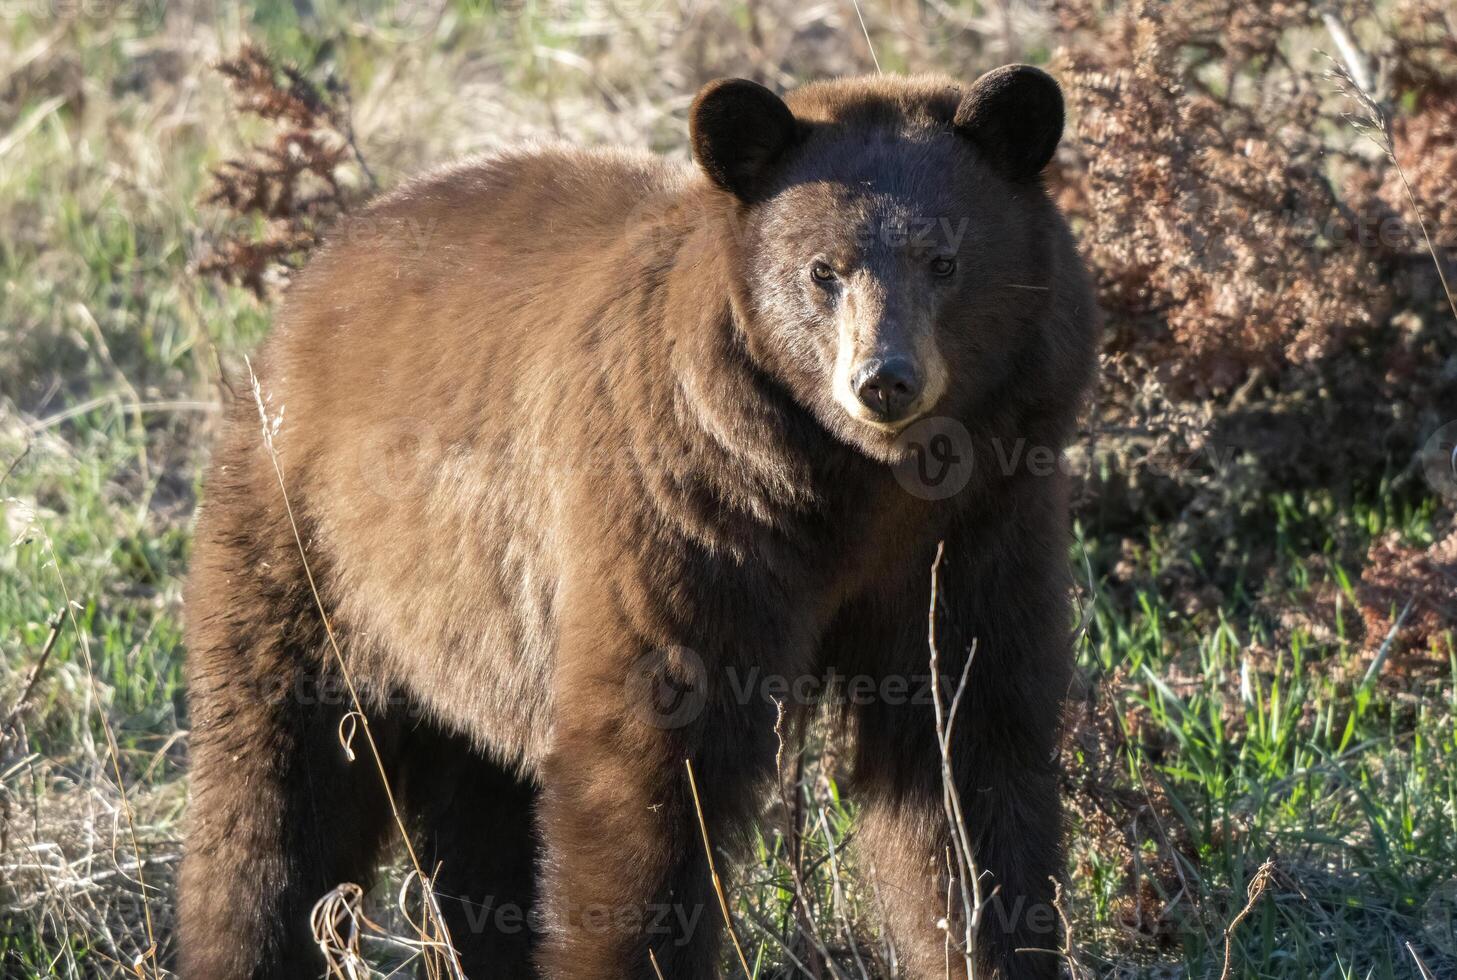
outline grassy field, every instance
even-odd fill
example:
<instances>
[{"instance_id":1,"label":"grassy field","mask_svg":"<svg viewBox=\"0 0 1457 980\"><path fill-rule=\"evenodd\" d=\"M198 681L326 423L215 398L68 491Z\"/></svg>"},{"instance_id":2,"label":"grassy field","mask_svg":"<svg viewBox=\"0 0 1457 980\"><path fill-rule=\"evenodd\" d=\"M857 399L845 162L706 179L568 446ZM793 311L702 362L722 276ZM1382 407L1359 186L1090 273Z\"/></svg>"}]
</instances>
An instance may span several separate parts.
<instances>
[{"instance_id":1,"label":"grassy field","mask_svg":"<svg viewBox=\"0 0 1457 980\"><path fill-rule=\"evenodd\" d=\"M230 219L200 204L211 169L258 134L209 65L251 37L316 78L347 82L359 148L382 187L434 162L536 136L634 144L684 156L684 110L698 84L719 74L757 74L771 83L872 68L870 48L851 4L697 4L672 1L390 4L263 0L249 7L189 0L0 1L0 544L0 977L152 976L172 961L173 888L187 812L187 732L180 595L200 477L220 404L220 381L267 332L272 309L244 290L198 276L194 268ZM1410 643L1399 628L1373 632L1359 586L1374 544L1426 550L1450 534L1452 498L1413 473L1410 454L1392 451L1379 466L1312 485L1264 488L1222 511L1219 535L1187 535L1189 515L1145 500L1128 515L1087 492L1072 553L1088 618L1077 650L1084 684L1070 708L1068 767L1070 969L1080 976L1379 978L1457 976L1457 654L1450 628ZM756 977L813 976L816 937L845 978L892 976L892 957L876 927L875 892L852 864L853 807L839 798L834 751L813 751L794 780L812 931L797 922L786 837L767 821L757 857L732 890L737 924ZM1009 59L1047 60L1058 40L1053 16L1021 5L865 3L866 26L884 70L943 68L965 76ZM1194 481L1234 480L1258 464L1243 456L1194 466ZM409 956L382 939L365 944L386 973Z\"/></svg>"}]
</instances>

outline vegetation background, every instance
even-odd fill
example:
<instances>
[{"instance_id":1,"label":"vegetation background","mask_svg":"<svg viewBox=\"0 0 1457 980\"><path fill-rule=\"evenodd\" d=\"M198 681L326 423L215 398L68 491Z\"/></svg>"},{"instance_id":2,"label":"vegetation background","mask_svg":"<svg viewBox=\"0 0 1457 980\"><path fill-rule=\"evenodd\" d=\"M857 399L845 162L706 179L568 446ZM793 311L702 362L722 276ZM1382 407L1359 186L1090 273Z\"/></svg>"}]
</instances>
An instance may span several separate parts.
<instances>
[{"instance_id":1,"label":"vegetation background","mask_svg":"<svg viewBox=\"0 0 1457 980\"><path fill-rule=\"evenodd\" d=\"M1452 445L1457 426L1457 167L1457 12L1444 0L1234 2L850 0L360 0L0 0L0 787L0 977L165 976L174 954L173 886L186 816L187 726L179 591L210 431L243 355L266 334L280 287L335 216L426 166L533 137L637 145L684 157L686 105L701 82L729 73L779 86L849 72L942 70L963 79L1010 60L1047 64L1065 81L1071 112L1068 139L1048 178L1081 235L1107 317L1105 370L1078 449L1079 685L1067 710L1068 970L1074 977L1457 977L1457 540ZM729 895L755 977L893 977L894 952L878 931L874 879L852 863L853 807L841 799L832 731L786 764L784 799L768 809L756 857ZM353 947L355 976L408 968L416 953L386 884Z\"/></svg>"}]
</instances>

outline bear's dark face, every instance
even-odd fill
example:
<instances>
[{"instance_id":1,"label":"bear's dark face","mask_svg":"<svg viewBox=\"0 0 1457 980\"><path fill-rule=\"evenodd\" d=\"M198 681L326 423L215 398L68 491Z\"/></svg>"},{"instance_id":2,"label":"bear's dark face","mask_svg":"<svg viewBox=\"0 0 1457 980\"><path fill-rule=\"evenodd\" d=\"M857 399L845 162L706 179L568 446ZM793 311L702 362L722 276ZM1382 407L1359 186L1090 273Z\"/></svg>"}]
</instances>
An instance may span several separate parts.
<instances>
[{"instance_id":1,"label":"bear's dark face","mask_svg":"<svg viewBox=\"0 0 1457 980\"><path fill-rule=\"evenodd\" d=\"M731 82L708 88L695 105L694 153L717 184L738 197L746 329L754 356L834 433L873 457L893 461L901 454L896 439L910 424L929 415L961 416L1001 383L1019 341L1017 307L1045 286L1038 254L1049 206L1035 182L1061 131L1061 101L1053 82L1034 68L993 72L965 93L944 81L883 79L815 86L794 95L789 106L751 83Z\"/></svg>"}]
</instances>

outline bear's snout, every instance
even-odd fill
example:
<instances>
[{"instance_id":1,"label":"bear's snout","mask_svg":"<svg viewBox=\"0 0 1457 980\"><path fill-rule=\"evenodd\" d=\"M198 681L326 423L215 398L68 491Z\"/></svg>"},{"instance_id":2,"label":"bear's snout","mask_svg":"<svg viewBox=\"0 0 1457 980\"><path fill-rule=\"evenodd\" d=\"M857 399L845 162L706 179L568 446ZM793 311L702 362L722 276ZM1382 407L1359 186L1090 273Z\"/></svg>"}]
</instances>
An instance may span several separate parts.
<instances>
[{"instance_id":1,"label":"bear's snout","mask_svg":"<svg viewBox=\"0 0 1457 980\"><path fill-rule=\"evenodd\" d=\"M861 363L853 373L852 388L859 402L883 422L896 422L902 420L917 402L922 390L921 376L915 364L908 358L901 356L891 356L883 359L877 358Z\"/></svg>"}]
</instances>

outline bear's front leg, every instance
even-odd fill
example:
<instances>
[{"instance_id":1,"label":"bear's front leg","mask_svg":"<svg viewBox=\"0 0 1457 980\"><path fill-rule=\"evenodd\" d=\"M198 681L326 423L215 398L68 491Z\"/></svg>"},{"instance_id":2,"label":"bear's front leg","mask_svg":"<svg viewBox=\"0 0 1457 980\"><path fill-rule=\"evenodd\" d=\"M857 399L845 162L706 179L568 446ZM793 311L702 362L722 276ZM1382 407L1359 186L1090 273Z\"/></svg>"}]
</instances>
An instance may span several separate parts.
<instances>
[{"instance_id":1,"label":"bear's front leg","mask_svg":"<svg viewBox=\"0 0 1457 980\"><path fill-rule=\"evenodd\" d=\"M691 761L718 873L727 876L729 859L757 795L754 784L772 769L773 716L764 706L735 704L722 684L714 684L700 654L686 647L652 644L623 634L618 638L560 650L553 749L543 768L541 826L544 842L545 939L539 959L546 980L647 980L656 976L649 950L663 976L679 980L715 978L723 917L713 887L686 761Z\"/></svg>"},{"instance_id":2,"label":"bear's front leg","mask_svg":"<svg viewBox=\"0 0 1457 980\"><path fill-rule=\"evenodd\" d=\"M1057 763L1062 707L1072 668L1063 527L1054 493L1041 500L1029 489L1004 518L982 527L959 527L947 536L937 576L937 643L943 711L947 714L973 647L966 689L950 730L949 767L979 875L981 904L973 951L976 980L1050 980L1059 974L1059 920L1054 903L1054 880L1063 874L1063 856ZM926 613L931 599L932 560L929 553L902 596L889 604L897 611L890 626L862 656L916 679L908 699L878 698L861 707L855 782L865 804L863 853L880 879L892 937L910 978L924 980L947 976L947 921L951 940L951 977L965 977L965 906L958 883L948 900L948 886L956 868L936 725Z\"/></svg>"},{"instance_id":3,"label":"bear's front leg","mask_svg":"<svg viewBox=\"0 0 1457 980\"><path fill-rule=\"evenodd\" d=\"M965 766L958 764L961 803L980 878L981 910L972 945L975 980L1051 980L1059 975L1058 926L1052 879L1061 874L1060 817L1056 779L1042 768L1022 767L974 753ZM880 785L868 793L861 848L880 884L892 937L909 978L925 980L947 976L947 935L940 923L950 924L950 977L965 978L965 911L955 855L937 775L925 773L916 785Z\"/></svg>"}]
</instances>

